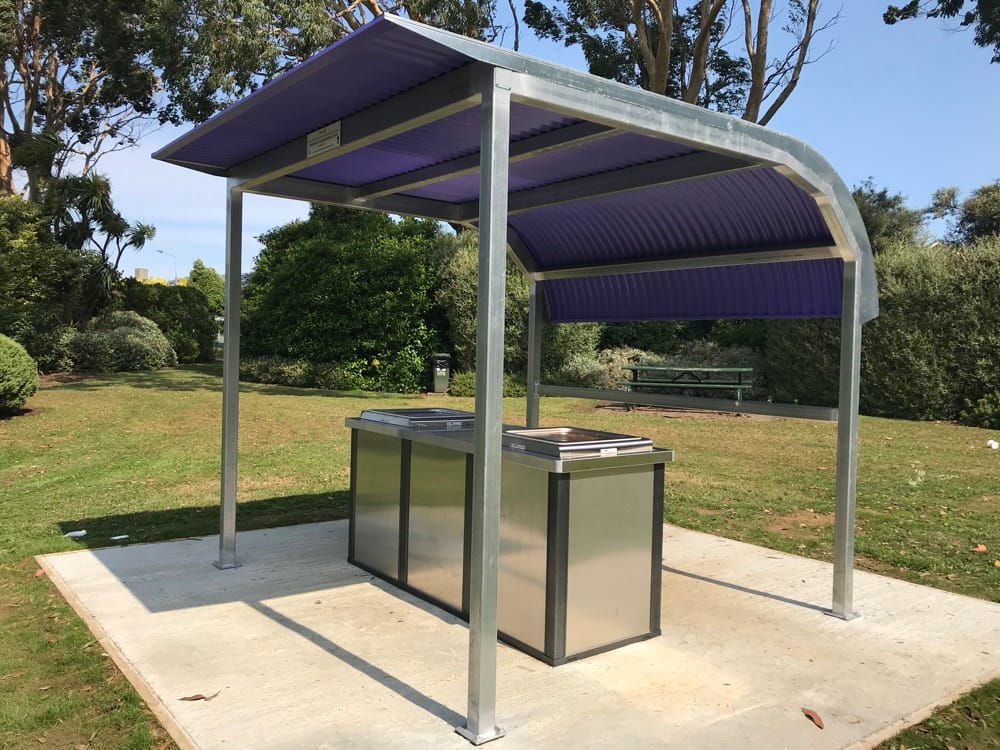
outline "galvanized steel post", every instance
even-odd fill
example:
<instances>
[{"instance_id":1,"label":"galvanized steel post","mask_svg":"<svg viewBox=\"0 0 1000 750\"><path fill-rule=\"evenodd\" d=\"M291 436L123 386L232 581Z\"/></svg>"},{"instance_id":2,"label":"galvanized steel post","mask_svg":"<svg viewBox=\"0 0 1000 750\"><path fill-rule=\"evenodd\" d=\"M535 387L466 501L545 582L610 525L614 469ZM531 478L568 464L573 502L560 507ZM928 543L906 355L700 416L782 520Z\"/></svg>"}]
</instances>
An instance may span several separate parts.
<instances>
[{"instance_id":1,"label":"galvanized steel post","mask_svg":"<svg viewBox=\"0 0 1000 750\"><path fill-rule=\"evenodd\" d=\"M497 611L501 465L502 393L506 256L506 235L510 112L510 92L505 69L489 69L483 75L481 133L481 161L477 330L475 427L471 543L469 635L468 710L466 726L455 729L473 744L479 745L504 736L495 721L496 685Z\"/></svg>"},{"instance_id":2,"label":"galvanized steel post","mask_svg":"<svg viewBox=\"0 0 1000 750\"><path fill-rule=\"evenodd\" d=\"M541 317L541 289L536 281L529 281L528 331L526 386L527 393L526 404L526 427L533 428L539 426L540 410L540 398L538 390L540 383L540 368L541 338L543 321Z\"/></svg>"},{"instance_id":3,"label":"galvanized steel post","mask_svg":"<svg viewBox=\"0 0 1000 750\"><path fill-rule=\"evenodd\" d=\"M242 231L243 196L233 180L228 180L227 187L226 257L225 272L222 433L220 527L219 559L214 564L221 570L240 566L236 556L236 496L239 401L239 360Z\"/></svg>"},{"instance_id":4,"label":"galvanized steel post","mask_svg":"<svg viewBox=\"0 0 1000 750\"><path fill-rule=\"evenodd\" d=\"M858 425L861 342L859 264L857 260L844 261L839 390L834 556L833 599L831 614L845 620L852 619L857 616L853 609L853 591Z\"/></svg>"}]
</instances>

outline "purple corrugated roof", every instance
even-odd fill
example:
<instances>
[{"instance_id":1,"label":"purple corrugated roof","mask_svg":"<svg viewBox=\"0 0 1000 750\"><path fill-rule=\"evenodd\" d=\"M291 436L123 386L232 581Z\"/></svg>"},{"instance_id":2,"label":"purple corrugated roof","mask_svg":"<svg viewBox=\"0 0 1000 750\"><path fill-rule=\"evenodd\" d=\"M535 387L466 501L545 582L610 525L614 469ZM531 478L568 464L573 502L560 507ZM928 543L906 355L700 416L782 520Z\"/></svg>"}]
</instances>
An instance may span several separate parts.
<instances>
[{"instance_id":1,"label":"purple corrugated roof","mask_svg":"<svg viewBox=\"0 0 1000 750\"><path fill-rule=\"evenodd\" d=\"M204 134L173 151L169 160L190 164L229 168L316 129L360 111L469 63L467 56L437 44L417 44L405 30L380 18L367 25L361 33L351 33L198 127Z\"/></svg>"},{"instance_id":2,"label":"purple corrugated roof","mask_svg":"<svg viewBox=\"0 0 1000 750\"><path fill-rule=\"evenodd\" d=\"M670 116L708 122L721 133L739 133L740 139L728 139L725 164L712 151L712 143L697 145L630 131L627 125L606 133L567 113L514 102L511 108L511 144L537 144L564 129L582 139L565 148L518 156L510 163L509 191L518 209L507 219L525 267L542 272L692 256L760 252L833 246L835 242L815 199L774 167L789 148L788 164L809 161L835 185L851 224L844 230L858 241L865 264L863 278L864 319L875 316L877 301L870 255L857 213L843 184L815 152L795 140L738 120L677 103L399 19L387 17L375 21L316 55L159 152L155 157L219 175L248 160L466 66L494 66L621 100L639 97L643 107L669 107ZM553 321L837 316L841 306L842 261L833 259L662 271L543 281ZM423 210L442 205L440 216L478 201L480 184L475 159L480 147L481 110L476 105L353 150L331 151L331 159L294 171L290 176L308 179L310 197L323 184L337 186L336 199L350 206L349 190L414 172L423 183L408 189L400 179L398 196ZM766 142L765 159L732 160L733 145L757 140ZM614 178L640 171L646 181L624 193ZM426 167L438 172L454 160L458 172L427 177ZM686 171L692 163L710 165L692 178ZM592 192L580 188L584 182L597 185Z\"/></svg>"},{"instance_id":3,"label":"purple corrugated roof","mask_svg":"<svg viewBox=\"0 0 1000 750\"><path fill-rule=\"evenodd\" d=\"M838 317L841 312L842 300L840 290L843 262L839 259L792 262L564 279L542 282L552 322L610 322L615 321L817 317Z\"/></svg>"},{"instance_id":4,"label":"purple corrugated roof","mask_svg":"<svg viewBox=\"0 0 1000 750\"><path fill-rule=\"evenodd\" d=\"M549 207L512 216L509 222L531 252L541 269L584 266L608 262L609 254L619 262L696 254L709 254L830 245L833 241L814 201L799 188L767 167L686 183L672 184Z\"/></svg>"},{"instance_id":5,"label":"purple corrugated roof","mask_svg":"<svg viewBox=\"0 0 1000 750\"><path fill-rule=\"evenodd\" d=\"M480 147L479 127L481 116L478 106L465 110L335 159L295 172L295 176L353 186L357 186L478 152ZM511 108L511 137L514 141L574 124L578 120L526 105L513 104ZM473 196L478 196L478 172Z\"/></svg>"},{"instance_id":6,"label":"purple corrugated roof","mask_svg":"<svg viewBox=\"0 0 1000 750\"><path fill-rule=\"evenodd\" d=\"M591 142L572 148L552 152L530 159L511 163L509 170L509 191L514 192L585 176L692 153L697 150L691 147L634 133L623 133ZM479 194L479 171L471 174L436 183L415 190L407 191L408 195L452 202L464 202L477 199ZM512 112L512 134L517 121L516 112Z\"/></svg>"}]
</instances>

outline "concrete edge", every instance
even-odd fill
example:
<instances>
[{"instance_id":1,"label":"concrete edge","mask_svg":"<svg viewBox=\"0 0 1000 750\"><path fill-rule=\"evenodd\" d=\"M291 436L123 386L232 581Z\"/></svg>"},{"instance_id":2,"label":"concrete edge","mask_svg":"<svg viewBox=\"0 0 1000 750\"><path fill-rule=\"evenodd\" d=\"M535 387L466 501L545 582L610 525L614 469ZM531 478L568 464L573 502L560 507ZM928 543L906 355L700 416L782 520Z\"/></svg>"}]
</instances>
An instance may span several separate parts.
<instances>
[{"instance_id":1,"label":"concrete edge","mask_svg":"<svg viewBox=\"0 0 1000 750\"><path fill-rule=\"evenodd\" d=\"M51 582L96 638L99 643L128 681L181 750L199 750L199 747L177 721L164 702L122 652L115 641L111 639L67 583L46 560L47 555L36 555L34 559L45 572Z\"/></svg>"},{"instance_id":2,"label":"concrete edge","mask_svg":"<svg viewBox=\"0 0 1000 750\"><path fill-rule=\"evenodd\" d=\"M860 741L846 747L845 750L871 750L883 742L894 737L903 731L929 718L937 709L948 706L955 702L969 693L1000 677L999 673L979 679L969 680L940 699L896 720L881 730Z\"/></svg>"}]
</instances>

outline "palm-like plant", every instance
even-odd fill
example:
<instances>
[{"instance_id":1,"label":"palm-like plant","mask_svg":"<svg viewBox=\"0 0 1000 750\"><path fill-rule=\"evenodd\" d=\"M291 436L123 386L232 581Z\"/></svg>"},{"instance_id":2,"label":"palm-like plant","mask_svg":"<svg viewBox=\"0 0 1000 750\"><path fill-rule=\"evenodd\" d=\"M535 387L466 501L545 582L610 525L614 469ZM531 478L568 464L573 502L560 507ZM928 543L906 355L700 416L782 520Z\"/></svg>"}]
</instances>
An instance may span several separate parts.
<instances>
[{"instance_id":1,"label":"palm-like plant","mask_svg":"<svg viewBox=\"0 0 1000 750\"><path fill-rule=\"evenodd\" d=\"M94 173L53 179L46 188L45 203L47 212L51 218L53 234L58 242L91 255L93 261L86 278L86 299L81 315L83 323L89 319L112 295L116 281L120 278L119 268L122 256L129 247L139 251L155 234L155 226L141 222L129 223L115 207L111 195L111 183L107 177Z\"/></svg>"}]
</instances>

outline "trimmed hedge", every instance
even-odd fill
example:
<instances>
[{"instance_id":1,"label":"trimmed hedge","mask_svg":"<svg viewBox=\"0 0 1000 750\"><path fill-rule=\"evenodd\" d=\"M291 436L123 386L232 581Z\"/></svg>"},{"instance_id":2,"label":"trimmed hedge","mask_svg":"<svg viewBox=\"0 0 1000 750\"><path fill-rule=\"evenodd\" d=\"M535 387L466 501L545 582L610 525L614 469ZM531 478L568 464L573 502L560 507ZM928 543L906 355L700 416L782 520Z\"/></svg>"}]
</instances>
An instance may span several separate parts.
<instances>
[{"instance_id":1,"label":"trimmed hedge","mask_svg":"<svg viewBox=\"0 0 1000 750\"><path fill-rule=\"evenodd\" d=\"M974 406L1000 388L1000 238L992 238L967 246L891 246L875 258L880 290L880 316L864 326L862 340L861 412L869 415L922 420L953 420L978 411ZM775 400L828 406L836 403L839 366L839 321L832 320L768 321L765 377L767 393Z\"/></svg>"},{"instance_id":2,"label":"trimmed hedge","mask_svg":"<svg viewBox=\"0 0 1000 750\"><path fill-rule=\"evenodd\" d=\"M476 372L467 371L454 373L451 377L448 391L451 396L460 397L474 397L476 390ZM524 397L527 392L525 384L506 372L503 376L503 397Z\"/></svg>"},{"instance_id":3,"label":"trimmed hedge","mask_svg":"<svg viewBox=\"0 0 1000 750\"><path fill-rule=\"evenodd\" d=\"M127 279L123 281L121 306L151 320L166 337L176 354L179 363L210 362L215 359L215 343L218 331L218 327L205 295L199 288L188 286L167 286L160 284L144 284L133 279Z\"/></svg>"},{"instance_id":4,"label":"trimmed hedge","mask_svg":"<svg viewBox=\"0 0 1000 750\"><path fill-rule=\"evenodd\" d=\"M169 342L154 322L139 315L133 311L118 311L92 320L86 331L78 332L71 341L71 347L75 370L101 372L136 371L176 366L177 357Z\"/></svg>"},{"instance_id":5,"label":"trimmed hedge","mask_svg":"<svg viewBox=\"0 0 1000 750\"><path fill-rule=\"evenodd\" d=\"M27 400L36 393L39 381L38 371L35 363L23 346L7 336L0 334L0 413L7 413L16 411L23 407Z\"/></svg>"},{"instance_id":6,"label":"trimmed hedge","mask_svg":"<svg viewBox=\"0 0 1000 750\"><path fill-rule=\"evenodd\" d=\"M369 390L373 388L372 381L364 376L362 371L369 366L363 362L345 366L328 363L316 363L279 357L244 357L240 363L240 379L247 382L296 387L309 387L344 391Z\"/></svg>"}]
</instances>

